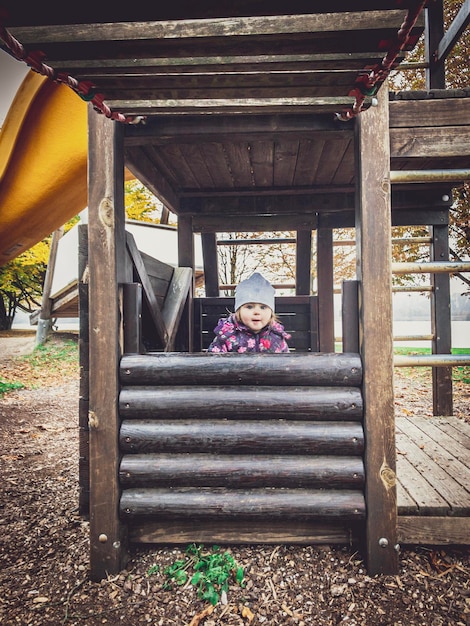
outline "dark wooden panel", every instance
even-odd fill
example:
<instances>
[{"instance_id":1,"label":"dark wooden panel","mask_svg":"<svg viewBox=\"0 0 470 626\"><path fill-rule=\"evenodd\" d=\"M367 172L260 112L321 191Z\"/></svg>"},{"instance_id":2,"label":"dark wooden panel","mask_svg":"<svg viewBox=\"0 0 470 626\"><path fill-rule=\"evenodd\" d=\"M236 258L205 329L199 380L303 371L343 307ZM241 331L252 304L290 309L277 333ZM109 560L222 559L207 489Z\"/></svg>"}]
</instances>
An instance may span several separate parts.
<instances>
[{"instance_id":1,"label":"dark wooden panel","mask_svg":"<svg viewBox=\"0 0 470 626\"><path fill-rule=\"evenodd\" d=\"M213 453L278 454L323 454L352 455L362 454L364 447L363 427L357 422L306 422L277 420L264 422L245 420L241 422L227 420L205 419L201 420L123 420L120 430L120 448L122 452L131 453L180 452L209 450Z\"/></svg>"},{"instance_id":2,"label":"dark wooden panel","mask_svg":"<svg viewBox=\"0 0 470 626\"><path fill-rule=\"evenodd\" d=\"M186 488L162 489L141 488L124 490L120 502L120 515L125 519L134 516L148 515L169 516L177 515L186 518L192 518L212 516L226 518L237 516L246 516L250 518L313 518L317 519L336 518L351 520L359 520L365 518L365 504L362 492L351 490L326 490L288 489L253 490L195 489Z\"/></svg>"}]
</instances>

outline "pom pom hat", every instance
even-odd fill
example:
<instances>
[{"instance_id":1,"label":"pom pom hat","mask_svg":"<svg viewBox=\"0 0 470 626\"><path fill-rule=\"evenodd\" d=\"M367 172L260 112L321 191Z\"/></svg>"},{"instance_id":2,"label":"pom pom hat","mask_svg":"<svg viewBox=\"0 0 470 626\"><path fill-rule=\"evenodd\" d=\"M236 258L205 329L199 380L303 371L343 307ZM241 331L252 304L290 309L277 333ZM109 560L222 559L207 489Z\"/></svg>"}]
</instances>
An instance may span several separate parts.
<instances>
[{"instance_id":1,"label":"pom pom hat","mask_svg":"<svg viewBox=\"0 0 470 626\"><path fill-rule=\"evenodd\" d=\"M260 273L255 273L249 278L240 282L235 291L235 312L243 305L249 303L258 303L266 305L274 312L274 303L275 289Z\"/></svg>"}]
</instances>

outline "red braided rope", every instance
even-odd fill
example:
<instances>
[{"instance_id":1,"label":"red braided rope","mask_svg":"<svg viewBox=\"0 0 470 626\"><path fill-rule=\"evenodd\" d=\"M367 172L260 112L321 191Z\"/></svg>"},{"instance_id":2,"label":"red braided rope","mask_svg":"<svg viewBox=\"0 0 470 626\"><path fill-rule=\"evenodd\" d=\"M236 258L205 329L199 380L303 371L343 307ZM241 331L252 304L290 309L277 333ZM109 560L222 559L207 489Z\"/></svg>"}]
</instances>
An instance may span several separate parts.
<instances>
[{"instance_id":1,"label":"red braided rope","mask_svg":"<svg viewBox=\"0 0 470 626\"><path fill-rule=\"evenodd\" d=\"M0 38L5 44L12 56L18 60L23 61L39 74L46 76L55 82L65 84L75 91L83 100L90 101L97 112L104 114L107 118L124 123L135 123L143 119L127 116L113 111L105 104L103 95L97 93L94 85L88 81L79 81L65 73L56 73L54 69L43 62L45 55L42 51L27 52L25 48L19 41L14 38L4 26L0 23Z\"/></svg>"},{"instance_id":2,"label":"red braided rope","mask_svg":"<svg viewBox=\"0 0 470 626\"><path fill-rule=\"evenodd\" d=\"M392 69L398 55L402 51L409 40L411 31L416 23L419 16L426 4L428 0L422 0L417 2L415 7L408 9L405 19L400 28L397 34L396 42L382 60L380 64L369 70L365 70L356 80L353 88L348 95L355 97L355 101L351 109L338 114L337 117L343 121L347 121L358 115L362 110L363 103L367 95L372 95L378 83L385 80Z\"/></svg>"}]
</instances>

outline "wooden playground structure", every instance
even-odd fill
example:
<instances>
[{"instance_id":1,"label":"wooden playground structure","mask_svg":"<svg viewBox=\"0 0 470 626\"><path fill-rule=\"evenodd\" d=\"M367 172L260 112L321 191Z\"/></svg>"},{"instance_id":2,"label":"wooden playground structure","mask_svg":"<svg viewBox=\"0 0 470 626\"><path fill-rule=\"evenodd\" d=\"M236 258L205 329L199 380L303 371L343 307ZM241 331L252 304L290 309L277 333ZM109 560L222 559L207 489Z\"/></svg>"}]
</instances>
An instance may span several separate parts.
<instances>
[{"instance_id":1,"label":"wooden playground structure","mask_svg":"<svg viewBox=\"0 0 470 626\"><path fill-rule=\"evenodd\" d=\"M100 6L90 11L39 8L25 15L12 8L1 37L7 47L38 71L71 86L88 102L88 227L80 227L78 283L80 315L80 508L90 519L91 576L96 581L123 568L132 543L236 542L241 543L359 543L371 574L397 572L400 543L469 544L470 534L470 427L452 416L452 363L450 344L449 272L470 270L469 263L449 263L448 225L454 190L470 177L470 90L445 90L445 58L469 20L469 2L464 2L455 25L444 34L441 2L384 2L337 1L310 3L293 0L287 13L280 3L221 0L146 8L145 2L104 15ZM233 301L221 297L217 261L217 232L296 231L296 296L276 298L276 309L293 338L290 355L215 355L204 352L216 320ZM392 272L415 272L417 268L391 266L391 226L427 225L433 259L423 271L432 275L434 419L395 419L393 387ZM124 183L126 167L178 217L177 268L141 251L125 228ZM356 228L357 280L343 283L343 351L336 354L333 321L333 230ZM389 93L387 79L390 69L406 67L406 56L424 32L428 51L426 91ZM195 297L194 233L201 235L206 297ZM316 238L318 291L312 294L311 263L314 234Z\"/></svg>"}]
</instances>

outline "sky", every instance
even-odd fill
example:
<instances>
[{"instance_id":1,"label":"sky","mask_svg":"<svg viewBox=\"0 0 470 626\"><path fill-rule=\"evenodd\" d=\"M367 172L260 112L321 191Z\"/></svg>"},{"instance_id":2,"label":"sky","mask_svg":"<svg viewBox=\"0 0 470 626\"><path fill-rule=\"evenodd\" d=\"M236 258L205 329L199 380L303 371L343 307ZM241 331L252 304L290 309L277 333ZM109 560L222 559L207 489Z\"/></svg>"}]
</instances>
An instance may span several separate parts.
<instances>
[{"instance_id":1,"label":"sky","mask_svg":"<svg viewBox=\"0 0 470 626\"><path fill-rule=\"evenodd\" d=\"M0 127L2 126L14 97L18 89L26 74L30 69L25 63L15 59L2 49L0 49Z\"/></svg>"}]
</instances>

